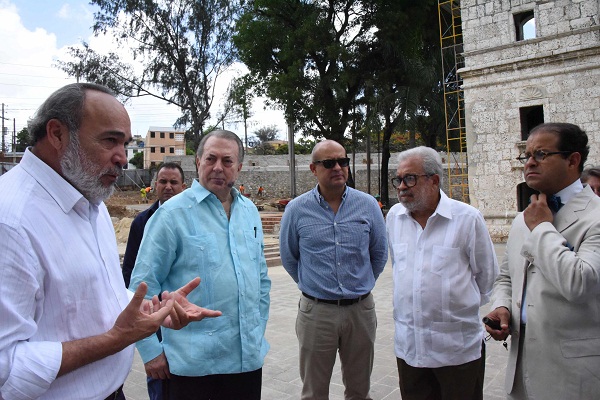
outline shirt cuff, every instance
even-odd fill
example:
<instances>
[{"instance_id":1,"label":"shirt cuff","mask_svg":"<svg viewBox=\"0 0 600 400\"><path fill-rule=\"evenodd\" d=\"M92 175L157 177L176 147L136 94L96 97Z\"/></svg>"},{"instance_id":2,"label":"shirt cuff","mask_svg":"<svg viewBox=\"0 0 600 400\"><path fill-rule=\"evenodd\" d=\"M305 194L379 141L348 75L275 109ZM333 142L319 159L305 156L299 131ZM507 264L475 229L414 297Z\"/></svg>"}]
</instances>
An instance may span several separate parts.
<instances>
[{"instance_id":1,"label":"shirt cuff","mask_svg":"<svg viewBox=\"0 0 600 400\"><path fill-rule=\"evenodd\" d=\"M3 400L24 399L36 399L40 397L47 391L51 384L56 378L62 362L62 344L59 342L22 342L15 347L14 362L10 374L0 391Z\"/></svg>"},{"instance_id":2,"label":"shirt cuff","mask_svg":"<svg viewBox=\"0 0 600 400\"><path fill-rule=\"evenodd\" d=\"M163 347L156 334L152 334L152 335L146 338L141 340L136 343L136 347L141 357L143 362L146 363L152 360L158 356L163 352Z\"/></svg>"}]
</instances>

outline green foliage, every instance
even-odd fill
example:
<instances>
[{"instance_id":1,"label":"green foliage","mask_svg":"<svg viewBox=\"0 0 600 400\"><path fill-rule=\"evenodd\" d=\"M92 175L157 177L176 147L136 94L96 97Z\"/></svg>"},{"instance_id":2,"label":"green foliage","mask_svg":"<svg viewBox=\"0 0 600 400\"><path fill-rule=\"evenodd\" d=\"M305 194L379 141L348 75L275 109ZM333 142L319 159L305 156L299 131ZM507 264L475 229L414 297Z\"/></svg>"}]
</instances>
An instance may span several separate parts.
<instances>
[{"instance_id":1,"label":"green foliage","mask_svg":"<svg viewBox=\"0 0 600 400\"><path fill-rule=\"evenodd\" d=\"M93 50L85 43L80 47L70 47L69 52L73 61L58 61L58 66L70 75L90 81L107 85L123 98L150 96L164 100L179 107L182 113L175 123L175 127L190 127L186 137L195 148L201 139L205 123L210 117L216 79L233 61L233 50L230 38L234 20L238 10L238 2L225 0L178 0L172 1L150 0L92 0L91 3L97 5L101 11L94 14L93 30L96 35L105 34L114 37L116 46L128 48L135 59L136 68L122 61L116 53L102 54Z\"/></svg>"},{"instance_id":2,"label":"green foliage","mask_svg":"<svg viewBox=\"0 0 600 400\"><path fill-rule=\"evenodd\" d=\"M270 125L272 126L267 126L259 128L253 133L256 138L258 144L262 144L266 142L271 141L278 140L279 132L275 125Z\"/></svg>"},{"instance_id":3,"label":"green foliage","mask_svg":"<svg viewBox=\"0 0 600 400\"><path fill-rule=\"evenodd\" d=\"M437 2L433 0L347 0L297 1L255 0L246 4L236 26L236 32L233 38L241 59L247 66L258 90L266 94L269 99L284 110L286 115L304 135L335 140L347 146L349 131L355 131L357 136L381 132L383 157L381 175L386 176L392 132L413 132L409 145L416 143L415 131L421 134L425 143L435 146L440 127L440 88L439 32ZM382 188L383 201L388 201L387 188Z\"/></svg>"},{"instance_id":4,"label":"green foliage","mask_svg":"<svg viewBox=\"0 0 600 400\"><path fill-rule=\"evenodd\" d=\"M18 152L23 152L25 151L27 147L32 145L32 141L29 134L27 127L23 127L19 132L17 132L16 136L15 151Z\"/></svg>"},{"instance_id":5,"label":"green foliage","mask_svg":"<svg viewBox=\"0 0 600 400\"><path fill-rule=\"evenodd\" d=\"M144 165L143 151L139 151L128 161L138 169L143 169Z\"/></svg>"}]
</instances>

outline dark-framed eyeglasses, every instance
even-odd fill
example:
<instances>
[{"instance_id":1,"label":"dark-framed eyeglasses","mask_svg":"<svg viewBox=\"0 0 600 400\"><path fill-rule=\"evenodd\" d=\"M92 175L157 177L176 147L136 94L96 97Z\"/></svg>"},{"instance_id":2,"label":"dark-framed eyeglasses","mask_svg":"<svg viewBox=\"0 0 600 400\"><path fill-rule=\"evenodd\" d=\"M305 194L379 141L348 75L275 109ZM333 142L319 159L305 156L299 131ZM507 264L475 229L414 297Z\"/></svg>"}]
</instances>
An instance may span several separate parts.
<instances>
[{"instance_id":1,"label":"dark-framed eyeglasses","mask_svg":"<svg viewBox=\"0 0 600 400\"><path fill-rule=\"evenodd\" d=\"M549 156L558 154L565 155L569 155L574 152L568 151L560 151L548 152L541 150L537 150L532 153L528 152L524 152L519 155L516 159L525 165L532 156L537 163L541 162Z\"/></svg>"},{"instance_id":2,"label":"dark-framed eyeglasses","mask_svg":"<svg viewBox=\"0 0 600 400\"><path fill-rule=\"evenodd\" d=\"M399 188L403 181L407 188L409 188L414 187L417 183L417 177L425 176L428 177L432 176L434 174L408 174L403 177L399 176L397 176L391 179L391 182L394 188Z\"/></svg>"},{"instance_id":3,"label":"dark-framed eyeglasses","mask_svg":"<svg viewBox=\"0 0 600 400\"><path fill-rule=\"evenodd\" d=\"M348 158L339 158L337 159L329 159L313 161L312 163L315 164L322 164L326 169L330 169L334 167L337 163L341 167L348 167L349 165L350 159Z\"/></svg>"}]
</instances>

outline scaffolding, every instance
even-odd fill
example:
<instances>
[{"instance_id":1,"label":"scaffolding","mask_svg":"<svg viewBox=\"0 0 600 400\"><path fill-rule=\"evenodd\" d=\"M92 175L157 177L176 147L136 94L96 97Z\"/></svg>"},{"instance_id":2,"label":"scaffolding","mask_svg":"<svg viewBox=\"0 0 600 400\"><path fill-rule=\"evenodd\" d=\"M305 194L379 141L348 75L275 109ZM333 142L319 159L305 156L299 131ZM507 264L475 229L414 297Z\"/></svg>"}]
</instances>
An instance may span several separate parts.
<instances>
[{"instance_id":1,"label":"scaffolding","mask_svg":"<svg viewBox=\"0 0 600 400\"><path fill-rule=\"evenodd\" d=\"M469 203L467 149L465 123L464 96L462 79L457 71L464 66L460 0L438 0L438 7L442 66L447 146L448 182L449 197Z\"/></svg>"}]
</instances>

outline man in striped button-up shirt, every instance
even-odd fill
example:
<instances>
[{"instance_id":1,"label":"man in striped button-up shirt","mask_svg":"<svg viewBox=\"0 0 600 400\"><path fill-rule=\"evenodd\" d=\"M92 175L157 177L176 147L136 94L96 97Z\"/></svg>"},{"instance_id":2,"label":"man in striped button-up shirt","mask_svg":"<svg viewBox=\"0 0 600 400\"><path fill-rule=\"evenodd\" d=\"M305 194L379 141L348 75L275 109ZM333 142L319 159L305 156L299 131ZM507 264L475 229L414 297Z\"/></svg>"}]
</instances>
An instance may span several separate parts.
<instances>
[{"instance_id":1,"label":"man in striped button-up shirt","mask_svg":"<svg viewBox=\"0 0 600 400\"><path fill-rule=\"evenodd\" d=\"M302 399L327 399L329 395L329 386L337 351L339 350L346 399L369 399L370 379L373 364L376 323L375 305L371 291L387 260L387 243L383 216L374 197L346 186L349 162L344 148L335 141L328 140L318 143L313 150L310 168L318 181L317 187L288 203L282 220L280 236L281 257L284 267L297 283L302 293L299 306L296 328L300 346L300 374L303 382Z\"/></svg>"}]
</instances>

